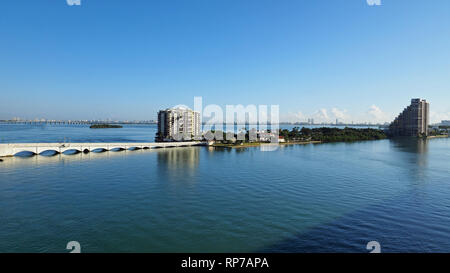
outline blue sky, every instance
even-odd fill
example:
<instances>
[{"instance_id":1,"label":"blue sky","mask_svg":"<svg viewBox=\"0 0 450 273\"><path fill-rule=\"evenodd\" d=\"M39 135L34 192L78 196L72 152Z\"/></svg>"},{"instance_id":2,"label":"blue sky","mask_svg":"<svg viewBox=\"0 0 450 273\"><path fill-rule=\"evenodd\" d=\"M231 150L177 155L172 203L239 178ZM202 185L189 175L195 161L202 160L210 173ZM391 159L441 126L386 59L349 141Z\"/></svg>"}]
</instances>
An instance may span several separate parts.
<instances>
[{"instance_id":1,"label":"blue sky","mask_svg":"<svg viewBox=\"0 0 450 273\"><path fill-rule=\"evenodd\" d=\"M431 102L433 122L450 118L450 0L382 0L382 6L368 6L365 0L152 0L81 0L81 6L68 6L65 0L8 0L1 3L0 15L0 119L16 117L59 119L154 119L159 109L181 104L193 106L193 96L202 96L204 104L252 104L279 105L282 119L290 121L314 118L318 121L340 119L344 121L388 121L401 111L413 97L422 97Z\"/></svg>"}]
</instances>

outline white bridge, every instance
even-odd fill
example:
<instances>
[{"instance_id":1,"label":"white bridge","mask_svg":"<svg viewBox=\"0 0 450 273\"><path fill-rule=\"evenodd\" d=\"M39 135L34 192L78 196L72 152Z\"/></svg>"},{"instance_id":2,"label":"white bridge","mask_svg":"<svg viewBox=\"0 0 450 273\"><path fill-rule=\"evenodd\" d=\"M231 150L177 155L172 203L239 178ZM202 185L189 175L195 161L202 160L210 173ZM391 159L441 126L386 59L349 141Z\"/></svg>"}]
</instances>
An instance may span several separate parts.
<instances>
[{"instance_id":1,"label":"white bridge","mask_svg":"<svg viewBox=\"0 0 450 273\"><path fill-rule=\"evenodd\" d=\"M28 152L38 155L47 151L52 151L58 153L63 153L68 151L81 152L85 153L95 151L127 150L142 149L165 148L195 146L203 146L207 145L207 142L191 141L193 142L171 142L149 143L24 143L4 144L0 144L0 157L14 156L19 153Z\"/></svg>"}]
</instances>

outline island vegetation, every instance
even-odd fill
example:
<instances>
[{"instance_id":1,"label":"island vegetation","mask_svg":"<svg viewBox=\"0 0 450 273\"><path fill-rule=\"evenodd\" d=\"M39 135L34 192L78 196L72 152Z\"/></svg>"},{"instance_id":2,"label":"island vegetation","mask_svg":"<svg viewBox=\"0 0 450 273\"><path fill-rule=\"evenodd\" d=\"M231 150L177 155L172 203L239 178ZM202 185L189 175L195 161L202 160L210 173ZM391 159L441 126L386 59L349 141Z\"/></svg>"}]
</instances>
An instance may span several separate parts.
<instances>
[{"instance_id":1,"label":"island vegetation","mask_svg":"<svg viewBox=\"0 0 450 273\"><path fill-rule=\"evenodd\" d=\"M375 140L386 139L387 137L386 133L383 130L377 129L366 128L362 129L351 128L347 127L343 129L325 127L312 129L304 127L300 130L298 127L294 127L291 131L284 129L280 131L280 135L287 141L309 141L332 142L349 142L354 141Z\"/></svg>"},{"instance_id":2,"label":"island vegetation","mask_svg":"<svg viewBox=\"0 0 450 273\"><path fill-rule=\"evenodd\" d=\"M344 142L361 141L386 139L388 137L384 130L367 128L361 129L349 128L347 127L343 129L326 127L320 128L314 128L312 129L304 127L300 129L299 127L295 127L291 130L283 129L279 130L279 145L300 144L309 144L333 142ZM245 133L245 140L238 140L236 133L231 140L227 138L225 133L223 133L223 140L216 140L213 146L218 147L232 147L236 148L241 147L247 147L258 146L261 144L270 142L267 136L276 137L276 134L272 134L268 129L263 138L261 133L256 133L257 137L256 140L250 140L249 136L251 132L247 130ZM213 130L212 133L216 133Z\"/></svg>"},{"instance_id":3,"label":"island vegetation","mask_svg":"<svg viewBox=\"0 0 450 273\"><path fill-rule=\"evenodd\" d=\"M93 124L89 127L92 129L96 129L113 128L123 128L123 126L119 125L103 124Z\"/></svg>"},{"instance_id":4,"label":"island vegetation","mask_svg":"<svg viewBox=\"0 0 450 273\"><path fill-rule=\"evenodd\" d=\"M436 128L429 128L429 133L428 138L444 138L449 137L450 127L450 126L441 125Z\"/></svg>"}]
</instances>

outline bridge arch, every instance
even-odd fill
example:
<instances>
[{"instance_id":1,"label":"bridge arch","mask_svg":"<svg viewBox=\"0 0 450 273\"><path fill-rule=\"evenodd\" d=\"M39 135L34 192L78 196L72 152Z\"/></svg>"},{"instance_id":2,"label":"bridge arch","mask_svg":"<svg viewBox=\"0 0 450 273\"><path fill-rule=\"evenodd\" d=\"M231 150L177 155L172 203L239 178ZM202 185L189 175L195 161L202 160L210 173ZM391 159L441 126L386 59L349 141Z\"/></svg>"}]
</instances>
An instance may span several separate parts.
<instances>
[{"instance_id":1,"label":"bridge arch","mask_svg":"<svg viewBox=\"0 0 450 273\"><path fill-rule=\"evenodd\" d=\"M90 152L97 153L102 153L108 151L108 149L107 148L99 147L93 147L95 148L91 148L90 151Z\"/></svg>"},{"instance_id":2,"label":"bridge arch","mask_svg":"<svg viewBox=\"0 0 450 273\"><path fill-rule=\"evenodd\" d=\"M126 149L123 147L112 147L114 148L110 148L109 151L117 152L121 151L125 151Z\"/></svg>"},{"instance_id":3,"label":"bridge arch","mask_svg":"<svg viewBox=\"0 0 450 273\"><path fill-rule=\"evenodd\" d=\"M22 149L24 150L15 150L14 152L14 156L21 157L31 157L36 155L36 153L32 151L27 149L28 150Z\"/></svg>"},{"instance_id":4,"label":"bridge arch","mask_svg":"<svg viewBox=\"0 0 450 273\"><path fill-rule=\"evenodd\" d=\"M72 155L77 154L81 152L79 149L71 148L67 148L69 149L64 149L66 150L62 151L63 154L68 155Z\"/></svg>"},{"instance_id":5,"label":"bridge arch","mask_svg":"<svg viewBox=\"0 0 450 273\"><path fill-rule=\"evenodd\" d=\"M54 156L60 154L60 152L54 149L45 149L47 150L38 151L39 153L39 155L46 156Z\"/></svg>"}]
</instances>

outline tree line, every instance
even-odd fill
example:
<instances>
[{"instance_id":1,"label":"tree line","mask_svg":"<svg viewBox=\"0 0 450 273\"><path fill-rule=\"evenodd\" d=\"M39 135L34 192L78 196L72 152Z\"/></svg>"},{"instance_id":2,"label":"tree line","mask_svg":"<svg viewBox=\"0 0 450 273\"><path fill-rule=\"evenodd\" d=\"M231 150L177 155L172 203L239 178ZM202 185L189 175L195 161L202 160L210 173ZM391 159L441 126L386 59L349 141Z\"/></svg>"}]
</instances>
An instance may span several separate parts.
<instances>
[{"instance_id":1,"label":"tree line","mask_svg":"<svg viewBox=\"0 0 450 273\"><path fill-rule=\"evenodd\" d=\"M386 133L382 130L378 129L366 128L362 129L350 128L347 127L343 129L326 127L320 128L312 128L314 129L303 127L302 129L295 127L291 130L284 129L280 130L279 135L283 137L287 141L311 141L334 142L348 142L352 141L373 140L386 139L387 137Z\"/></svg>"}]
</instances>

